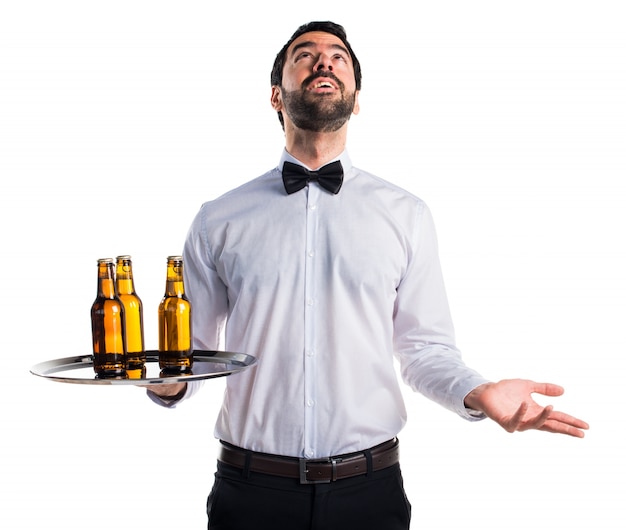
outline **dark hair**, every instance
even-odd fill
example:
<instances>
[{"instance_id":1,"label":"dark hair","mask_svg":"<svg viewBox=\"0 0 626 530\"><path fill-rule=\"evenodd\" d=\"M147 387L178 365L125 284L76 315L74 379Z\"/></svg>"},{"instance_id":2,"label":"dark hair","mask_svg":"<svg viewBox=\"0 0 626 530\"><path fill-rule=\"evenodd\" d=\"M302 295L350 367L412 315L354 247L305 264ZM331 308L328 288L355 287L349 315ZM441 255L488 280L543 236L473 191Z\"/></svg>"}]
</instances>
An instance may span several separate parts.
<instances>
[{"instance_id":1,"label":"dark hair","mask_svg":"<svg viewBox=\"0 0 626 530\"><path fill-rule=\"evenodd\" d=\"M310 32L319 31L331 34L339 38L345 46L350 54L353 65L356 85L356 90L361 90L361 71L360 64L354 52L347 39L346 31L341 25L328 21L313 21L299 27L280 51L277 55L271 73L271 86L281 86L286 55L289 46L301 35ZM282 112L278 112L279 121L283 124Z\"/></svg>"}]
</instances>

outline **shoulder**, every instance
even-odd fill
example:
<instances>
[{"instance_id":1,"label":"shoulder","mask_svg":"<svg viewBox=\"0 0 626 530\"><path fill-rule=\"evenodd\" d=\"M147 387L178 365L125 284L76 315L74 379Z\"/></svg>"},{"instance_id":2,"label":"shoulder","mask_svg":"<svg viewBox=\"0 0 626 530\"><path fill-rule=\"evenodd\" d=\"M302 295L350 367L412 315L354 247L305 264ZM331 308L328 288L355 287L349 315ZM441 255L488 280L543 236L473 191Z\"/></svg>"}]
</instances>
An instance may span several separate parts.
<instances>
[{"instance_id":1,"label":"shoulder","mask_svg":"<svg viewBox=\"0 0 626 530\"><path fill-rule=\"evenodd\" d=\"M281 174L278 168L274 168L253 179L248 181L241 185L206 203L207 204L218 204L222 202L228 202L234 200L239 200L248 196L255 197L261 194L274 194L283 190L281 178Z\"/></svg>"},{"instance_id":2,"label":"shoulder","mask_svg":"<svg viewBox=\"0 0 626 530\"><path fill-rule=\"evenodd\" d=\"M379 200L388 203L390 207L396 207L401 206L420 210L426 210L427 206L424 200L402 187L390 181L369 172L353 166L351 176L352 184L359 192L373 200Z\"/></svg>"},{"instance_id":3,"label":"shoulder","mask_svg":"<svg viewBox=\"0 0 626 530\"><path fill-rule=\"evenodd\" d=\"M238 214L252 210L256 207L269 204L267 203L285 196L280 172L277 168L273 168L265 173L233 189L214 199L208 200L201 205L201 211L205 215L210 214L214 216L227 215L231 217Z\"/></svg>"}]
</instances>

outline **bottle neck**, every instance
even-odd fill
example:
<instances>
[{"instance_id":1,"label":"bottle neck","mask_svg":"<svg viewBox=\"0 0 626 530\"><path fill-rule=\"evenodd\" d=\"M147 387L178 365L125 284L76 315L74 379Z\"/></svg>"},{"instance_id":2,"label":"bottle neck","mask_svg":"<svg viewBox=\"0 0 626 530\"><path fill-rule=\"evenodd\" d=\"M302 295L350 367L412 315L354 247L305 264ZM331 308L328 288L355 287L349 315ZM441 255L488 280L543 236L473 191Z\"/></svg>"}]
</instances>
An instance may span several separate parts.
<instances>
[{"instance_id":1,"label":"bottle neck","mask_svg":"<svg viewBox=\"0 0 626 530\"><path fill-rule=\"evenodd\" d=\"M115 298L116 292L115 285L113 264L108 263L99 264L98 283L98 295L110 299Z\"/></svg>"},{"instance_id":2,"label":"bottle neck","mask_svg":"<svg viewBox=\"0 0 626 530\"><path fill-rule=\"evenodd\" d=\"M184 291L183 272L183 268L182 263L168 263L167 272L166 287L165 292L166 296L170 296L183 297L185 293Z\"/></svg>"},{"instance_id":3,"label":"bottle neck","mask_svg":"<svg viewBox=\"0 0 626 530\"><path fill-rule=\"evenodd\" d=\"M133 277L132 266L129 260L119 260L116 269L116 283L118 294L135 294L135 291Z\"/></svg>"},{"instance_id":4,"label":"bottle neck","mask_svg":"<svg viewBox=\"0 0 626 530\"><path fill-rule=\"evenodd\" d=\"M166 290L165 294L168 296L172 296L183 297L185 293L184 290L184 285L182 279L178 280L171 280L169 278L166 282Z\"/></svg>"},{"instance_id":5,"label":"bottle neck","mask_svg":"<svg viewBox=\"0 0 626 530\"><path fill-rule=\"evenodd\" d=\"M134 284L132 279L120 279L118 276L117 283L117 288L118 294L135 294Z\"/></svg>"}]
</instances>

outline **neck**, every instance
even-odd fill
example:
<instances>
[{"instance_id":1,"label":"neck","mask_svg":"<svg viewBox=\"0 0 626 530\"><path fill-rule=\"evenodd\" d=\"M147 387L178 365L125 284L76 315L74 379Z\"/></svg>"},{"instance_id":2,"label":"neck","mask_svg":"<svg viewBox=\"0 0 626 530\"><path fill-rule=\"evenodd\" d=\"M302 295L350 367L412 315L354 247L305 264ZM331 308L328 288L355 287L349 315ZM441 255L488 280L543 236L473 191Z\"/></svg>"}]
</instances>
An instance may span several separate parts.
<instances>
[{"instance_id":1,"label":"neck","mask_svg":"<svg viewBox=\"0 0 626 530\"><path fill-rule=\"evenodd\" d=\"M347 129L347 123L337 131L333 132L315 132L302 130L297 128L291 123L285 123L286 151L312 169L317 169L340 155L344 150L346 145Z\"/></svg>"}]
</instances>

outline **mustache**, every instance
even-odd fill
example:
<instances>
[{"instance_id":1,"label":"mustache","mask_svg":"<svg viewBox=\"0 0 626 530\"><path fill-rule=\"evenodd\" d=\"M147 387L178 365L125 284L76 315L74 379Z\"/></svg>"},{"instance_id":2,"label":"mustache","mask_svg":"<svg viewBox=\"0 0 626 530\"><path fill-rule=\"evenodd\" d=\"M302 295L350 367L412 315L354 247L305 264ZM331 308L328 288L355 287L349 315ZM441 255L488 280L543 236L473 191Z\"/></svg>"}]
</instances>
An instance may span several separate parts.
<instances>
[{"instance_id":1,"label":"mustache","mask_svg":"<svg viewBox=\"0 0 626 530\"><path fill-rule=\"evenodd\" d=\"M338 79L332 71L318 71L313 74L305 79L302 84L303 87L306 86L316 79L322 77L327 78L333 80L342 91L343 91L345 87L342 81Z\"/></svg>"}]
</instances>

